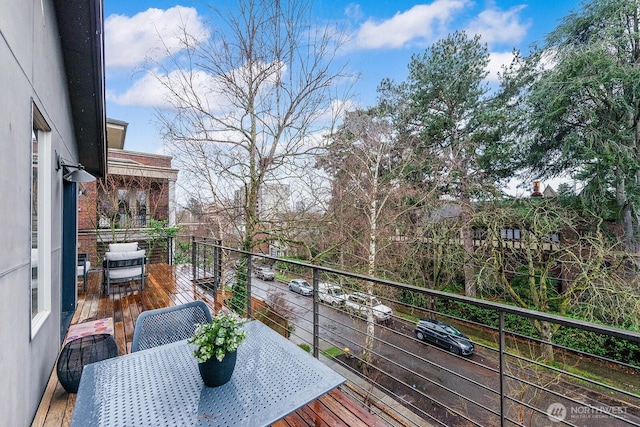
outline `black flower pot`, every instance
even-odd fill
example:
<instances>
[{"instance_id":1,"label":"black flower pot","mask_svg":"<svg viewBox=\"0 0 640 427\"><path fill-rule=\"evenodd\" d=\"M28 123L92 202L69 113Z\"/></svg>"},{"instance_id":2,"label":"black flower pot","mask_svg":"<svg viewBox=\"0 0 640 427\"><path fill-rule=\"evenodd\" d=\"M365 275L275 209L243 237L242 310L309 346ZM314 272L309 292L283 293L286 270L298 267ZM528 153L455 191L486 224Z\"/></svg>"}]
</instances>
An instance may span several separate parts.
<instances>
[{"instance_id":1,"label":"black flower pot","mask_svg":"<svg viewBox=\"0 0 640 427\"><path fill-rule=\"evenodd\" d=\"M231 378L235 367L237 351L232 351L234 352L227 353L221 361L214 357L211 358L205 362L199 362L198 367L199 367L199 371L205 385L209 387L217 387L226 384Z\"/></svg>"}]
</instances>

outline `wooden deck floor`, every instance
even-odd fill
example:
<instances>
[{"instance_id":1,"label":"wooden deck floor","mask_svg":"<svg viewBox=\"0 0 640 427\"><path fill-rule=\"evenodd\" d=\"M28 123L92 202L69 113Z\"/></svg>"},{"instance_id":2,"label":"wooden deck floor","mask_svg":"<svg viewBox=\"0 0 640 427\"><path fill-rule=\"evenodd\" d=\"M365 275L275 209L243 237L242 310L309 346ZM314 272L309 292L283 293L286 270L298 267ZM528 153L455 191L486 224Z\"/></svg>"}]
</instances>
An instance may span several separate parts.
<instances>
[{"instance_id":1,"label":"wooden deck floor","mask_svg":"<svg viewBox=\"0 0 640 427\"><path fill-rule=\"evenodd\" d=\"M89 276L86 294L80 290L78 297L78 305L71 323L75 324L107 317L113 317L115 329L114 333L121 355L130 351L135 321L140 313L147 310L175 305L195 300L203 300L213 311L214 303L212 296L190 282L187 277L190 271L183 271L178 267L161 264L149 265L144 291L139 291L139 283L117 286L109 297L103 296L100 291L100 272L92 272ZM380 426L387 425L348 396L339 388L325 395L273 425L277 427L293 426L297 427L314 426ZM58 382L54 369L31 427L65 427L70 425L76 395L67 393Z\"/></svg>"}]
</instances>

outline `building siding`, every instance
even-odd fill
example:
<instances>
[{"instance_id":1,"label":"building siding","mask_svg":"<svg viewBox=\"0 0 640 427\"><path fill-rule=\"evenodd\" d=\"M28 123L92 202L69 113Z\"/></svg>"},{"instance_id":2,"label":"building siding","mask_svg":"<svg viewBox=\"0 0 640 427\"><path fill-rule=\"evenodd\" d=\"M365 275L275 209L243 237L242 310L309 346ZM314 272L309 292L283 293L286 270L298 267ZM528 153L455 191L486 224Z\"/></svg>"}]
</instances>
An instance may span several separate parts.
<instances>
[{"instance_id":1,"label":"building siding","mask_svg":"<svg viewBox=\"0 0 640 427\"><path fill-rule=\"evenodd\" d=\"M61 308L60 304L62 251L62 173L56 170L56 152L71 161L78 158L61 45L57 30L57 18L52 0L26 0L16 2L0 1L0 145L2 152L0 156L0 215L3 225L0 229L0 320L0 412L0 425L13 426L25 426L30 424L36 411L55 363L61 342ZM51 129L49 155L45 156L50 174L43 181L48 185L45 189L51 196L50 223L50 253L51 267L47 276L42 278L51 288L51 306L47 316L36 333L31 332L31 170L32 108L35 105Z\"/></svg>"}]
</instances>

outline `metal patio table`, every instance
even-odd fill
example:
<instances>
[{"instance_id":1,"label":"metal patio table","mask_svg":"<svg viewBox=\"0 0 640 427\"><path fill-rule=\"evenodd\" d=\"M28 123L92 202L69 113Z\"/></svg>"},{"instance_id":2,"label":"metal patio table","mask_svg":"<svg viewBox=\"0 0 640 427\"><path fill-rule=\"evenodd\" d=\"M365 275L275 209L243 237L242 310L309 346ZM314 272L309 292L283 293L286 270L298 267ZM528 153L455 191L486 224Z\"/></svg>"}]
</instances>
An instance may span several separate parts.
<instances>
[{"instance_id":1,"label":"metal patio table","mask_svg":"<svg viewBox=\"0 0 640 427\"><path fill-rule=\"evenodd\" d=\"M85 366L82 376L71 422L71 426L243 426L252 427L269 425L291 413L343 383L345 379L305 351L258 321L250 321L244 327L248 332L246 339L237 350L237 363L231 380L223 386L212 388L204 386L198 370L197 361L192 354L192 345L182 341L145 350Z\"/></svg>"}]
</instances>

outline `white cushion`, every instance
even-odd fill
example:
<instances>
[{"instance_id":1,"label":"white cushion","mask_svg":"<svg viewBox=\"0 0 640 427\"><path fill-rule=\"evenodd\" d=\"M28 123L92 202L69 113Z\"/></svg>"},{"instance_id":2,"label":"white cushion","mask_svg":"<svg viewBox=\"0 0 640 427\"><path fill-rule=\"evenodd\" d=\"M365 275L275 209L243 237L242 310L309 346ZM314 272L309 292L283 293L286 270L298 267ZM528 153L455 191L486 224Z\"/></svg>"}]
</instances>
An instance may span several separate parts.
<instances>
[{"instance_id":1,"label":"white cushion","mask_svg":"<svg viewBox=\"0 0 640 427\"><path fill-rule=\"evenodd\" d=\"M82 276L84 275L85 267L81 266L78 266L77 269L77 274L78 276ZM85 261L86 269L87 273L90 270L91 264L89 260Z\"/></svg>"},{"instance_id":2,"label":"white cushion","mask_svg":"<svg viewBox=\"0 0 640 427\"><path fill-rule=\"evenodd\" d=\"M131 242L129 243L115 243L109 244L109 251L112 252L124 252L137 251L138 249L138 242Z\"/></svg>"},{"instance_id":3,"label":"white cushion","mask_svg":"<svg viewBox=\"0 0 640 427\"><path fill-rule=\"evenodd\" d=\"M123 260L136 259L145 257L145 253L146 253L144 249L140 250L135 250L123 252L106 252L104 257L108 260L117 261Z\"/></svg>"},{"instance_id":4,"label":"white cushion","mask_svg":"<svg viewBox=\"0 0 640 427\"><path fill-rule=\"evenodd\" d=\"M109 279L117 279L128 278L142 275L143 270L142 269L142 265L138 266L128 267L123 268L109 269Z\"/></svg>"}]
</instances>

